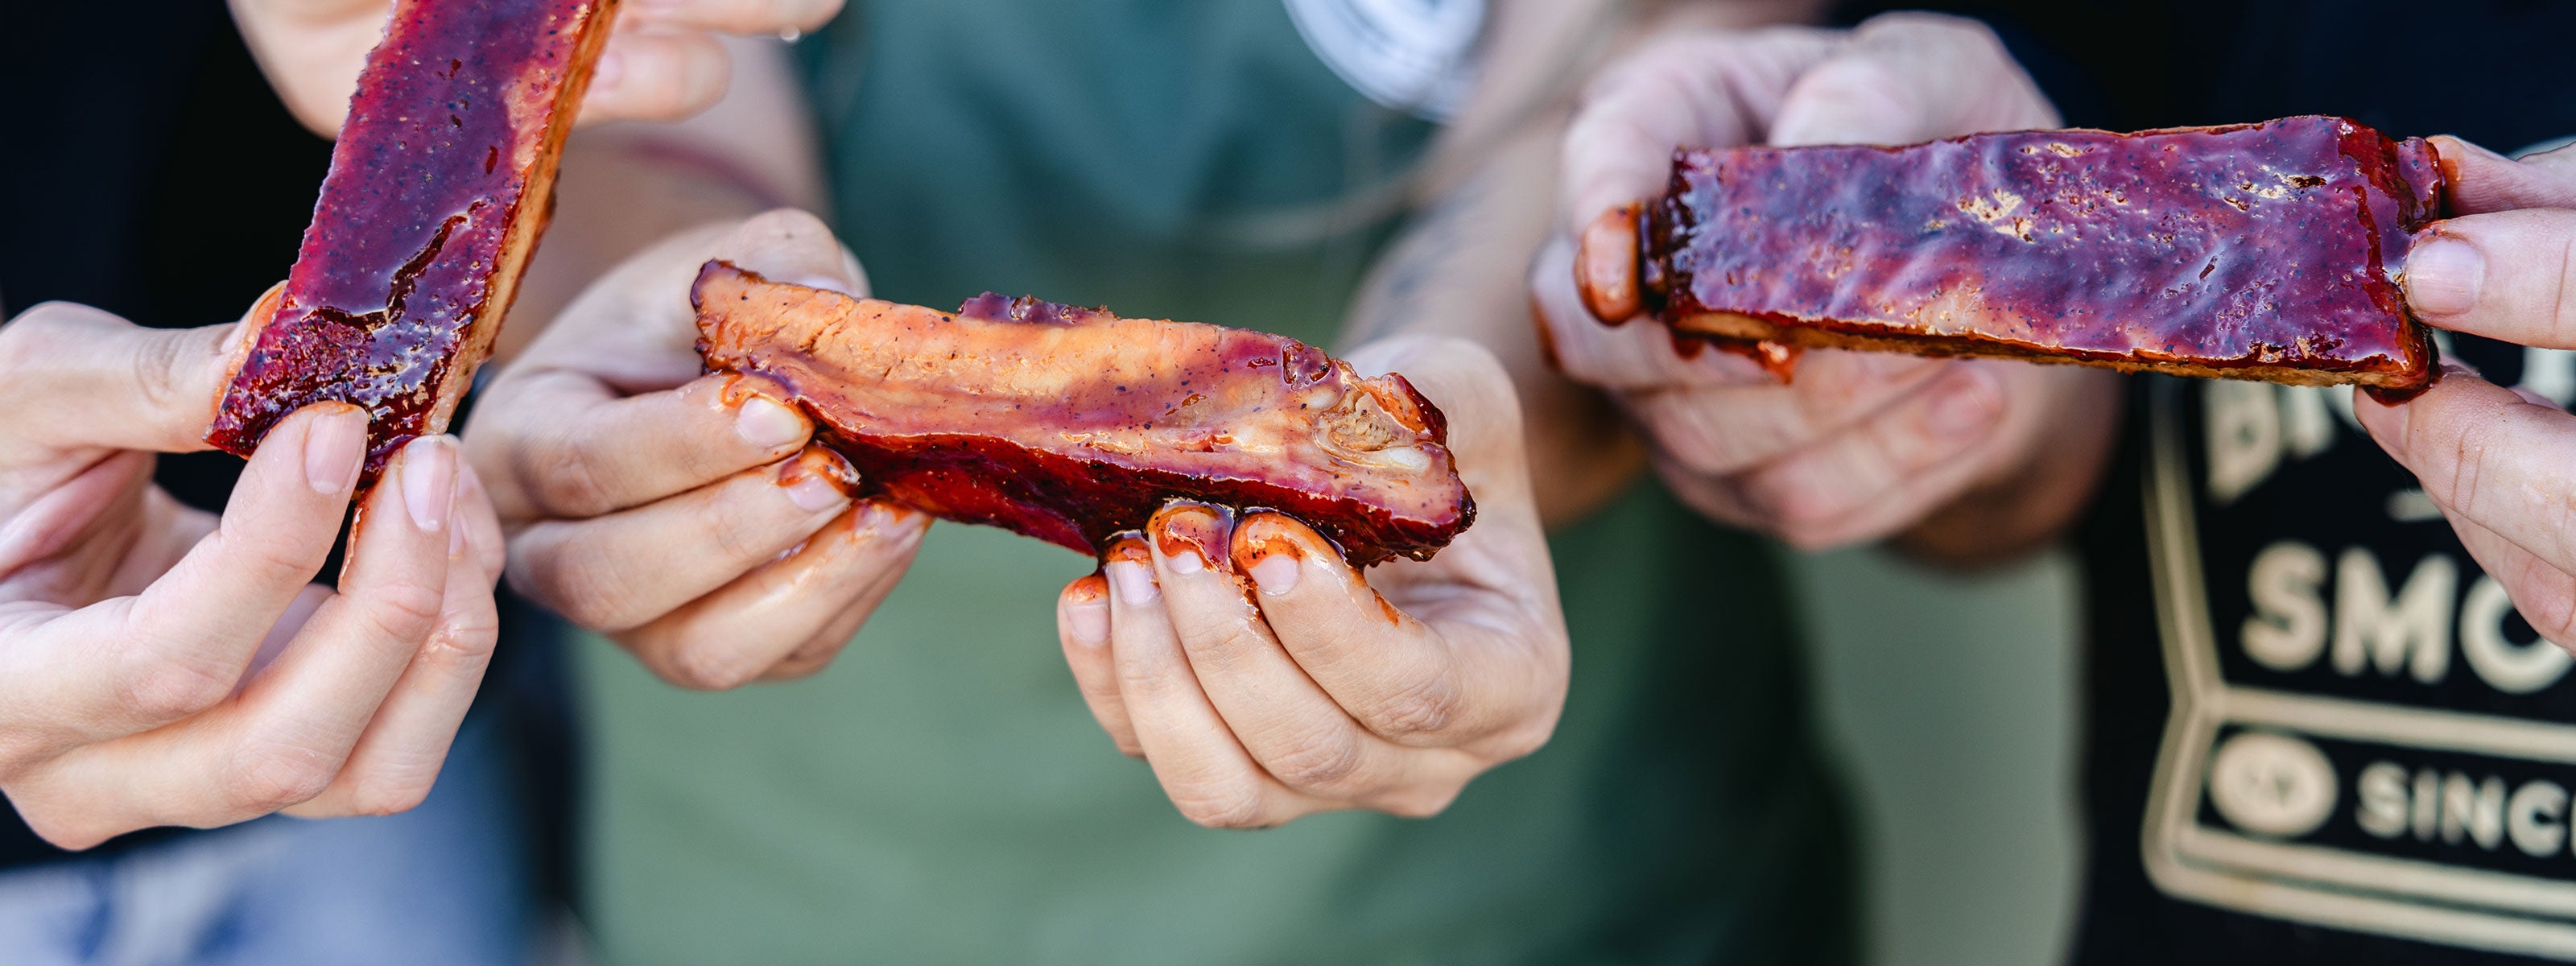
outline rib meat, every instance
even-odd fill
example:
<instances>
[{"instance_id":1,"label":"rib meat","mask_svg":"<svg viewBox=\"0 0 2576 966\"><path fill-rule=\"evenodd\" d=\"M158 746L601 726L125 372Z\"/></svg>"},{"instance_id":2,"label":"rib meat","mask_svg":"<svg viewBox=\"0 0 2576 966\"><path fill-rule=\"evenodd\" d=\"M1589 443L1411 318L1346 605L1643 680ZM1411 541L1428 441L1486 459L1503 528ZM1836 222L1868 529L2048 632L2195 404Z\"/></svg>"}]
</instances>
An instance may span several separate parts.
<instances>
[{"instance_id":1,"label":"rib meat","mask_svg":"<svg viewBox=\"0 0 2576 966\"><path fill-rule=\"evenodd\" d=\"M1120 318L1105 312L986 294L949 313L774 282L721 261L706 264L692 292L708 366L778 382L817 422L819 438L851 460L863 495L887 498L950 520L996 525L1096 556L1120 532L1140 529L1165 501L1176 498L1289 513L1333 540L1356 566L1400 555L1425 560L1471 523L1475 509L1447 451L1445 417L1398 374L1361 379L1344 363L1293 339L1203 324Z\"/></svg>"},{"instance_id":2,"label":"rib meat","mask_svg":"<svg viewBox=\"0 0 2576 966\"><path fill-rule=\"evenodd\" d=\"M279 419L315 401L344 401L370 410L369 480L396 449L415 436L443 432L493 341L550 212L556 163L598 53L608 37L616 0L400 0L382 42L370 53L297 260L278 298L266 300L247 323L255 327L206 440L246 457Z\"/></svg>"},{"instance_id":3,"label":"rib meat","mask_svg":"<svg viewBox=\"0 0 2576 966\"><path fill-rule=\"evenodd\" d=\"M1745 148L1677 151L1669 191L1624 226L1609 219L1587 234L1580 279L1587 301L1604 319L1650 308L1677 333L1785 344L2087 363L2129 370L2313 384L2356 383L2400 394L2428 386L2437 371L2427 329L2411 317L2396 280L2413 232L2441 214L2442 177L2433 150L2421 140L2398 142L2342 117L2295 117L2268 123L2123 134L2083 130L1994 133L1906 147ZM1624 243L1640 254L1625 264L1614 247Z\"/></svg>"}]
</instances>

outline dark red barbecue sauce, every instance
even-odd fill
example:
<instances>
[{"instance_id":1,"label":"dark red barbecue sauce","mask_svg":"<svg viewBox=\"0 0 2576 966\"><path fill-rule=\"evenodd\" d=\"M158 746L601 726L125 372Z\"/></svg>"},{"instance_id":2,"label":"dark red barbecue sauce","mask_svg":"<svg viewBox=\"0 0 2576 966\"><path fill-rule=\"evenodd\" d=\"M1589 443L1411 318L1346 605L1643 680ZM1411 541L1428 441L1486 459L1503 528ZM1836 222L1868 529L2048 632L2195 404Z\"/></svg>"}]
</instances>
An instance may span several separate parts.
<instances>
[{"instance_id":1,"label":"dark red barbecue sauce","mask_svg":"<svg viewBox=\"0 0 2576 966\"><path fill-rule=\"evenodd\" d=\"M997 526L1096 556L1122 533L1142 529L1170 499L1283 512L1312 526L1361 566L1401 555L1424 560L1471 524L1475 506L1451 463L1444 415L1399 375L1363 380L1319 349L1279 336L1207 325L1121 319L1105 311L988 294L967 301L955 315L774 283L720 262L710 262L693 292L709 367L758 376L782 386L817 423L818 437L857 469L860 497L882 497L952 520ZM1419 449L1427 463L1415 471L1344 462L1312 443L1345 401L1374 390L1419 418L1415 425L1371 424L1391 432L1382 444ZM910 337L970 333L928 359ZM1050 387L1040 396L1014 387L1033 378ZM1254 445L1256 439L1288 441L1275 451Z\"/></svg>"},{"instance_id":2,"label":"dark red barbecue sauce","mask_svg":"<svg viewBox=\"0 0 2576 966\"><path fill-rule=\"evenodd\" d=\"M1947 338L1957 350L2238 370L2258 365L2364 376L2377 392L2411 396L2438 374L2426 329L2412 320L2396 282L2412 232L2441 215L2441 175L2432 149L2421 140L2397 142L2346 118L2296 117L2259 124L2121 134L2083 130L1987 134L1905 147L1747 148L1677 152L1670 191L1643 215L1643 296L1667 323L1710 312L1750 316L1781 324L1857 334Z\"/></svg>"},{"instance_id":3,"label":"dark red barbecue sauce","mask_svg":"<svg viewBox=\"0 0 2576 966\"><path fill-rule=\"evenodd\" d=\"M495 273L523 204L547 204L551 198L527 196L556 112L584 36L605 31L605 4L592 0L408 0L398 5L384 41L370 56L277 313L257 333L206 437L211 444L246 457L277 421L308 404L329 400L351 402L372 413L366 474L371 480L394 450L418 435L440 432L482 351L474 328L490 301L515 289L515 277ZM456 372L461 351L475 349Z\"/></svg>"}]
</instances>

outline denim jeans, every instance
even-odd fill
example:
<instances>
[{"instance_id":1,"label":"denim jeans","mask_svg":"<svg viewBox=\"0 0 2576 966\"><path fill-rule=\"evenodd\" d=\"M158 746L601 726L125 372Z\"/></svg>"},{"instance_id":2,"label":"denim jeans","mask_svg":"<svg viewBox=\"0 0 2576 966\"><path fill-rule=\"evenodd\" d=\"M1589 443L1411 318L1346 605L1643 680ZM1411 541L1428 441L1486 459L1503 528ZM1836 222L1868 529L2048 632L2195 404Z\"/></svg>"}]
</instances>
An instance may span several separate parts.
<instances>
[{"instance_id":1,"label":"denim jeans","mask_svg":"<svg viewBox=\"0 0 2576 966\"><path fill-rule=\"evenodd\" d=\"M526 836L491 714L469 718L430 797L412 812L386 817L308 821L276 816L221 830L181 836L109 857L82 858L0 873L0 963L9 966L267 966L409 964L467 966L526 963L534 946L536 921L524 845Z\"/></svg>"}]
</instances>

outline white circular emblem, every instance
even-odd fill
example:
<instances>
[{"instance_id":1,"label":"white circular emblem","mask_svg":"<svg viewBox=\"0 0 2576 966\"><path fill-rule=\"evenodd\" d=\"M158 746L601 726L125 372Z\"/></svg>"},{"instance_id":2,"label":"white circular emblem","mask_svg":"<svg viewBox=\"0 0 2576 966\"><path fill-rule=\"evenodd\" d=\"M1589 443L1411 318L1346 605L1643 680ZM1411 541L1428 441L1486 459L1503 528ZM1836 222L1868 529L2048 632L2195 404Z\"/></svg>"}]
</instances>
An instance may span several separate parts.
<instances>
[{"instance_id":1,"label":"white circular emblem","mask_svg":"<svg viewBox=\"0 0 2576 966\"><path fill-rule=\"evenodd\" d=\"M1477 44L1487 12L1486 0L1284 0L1289 15L1310 49L1345 82L1375 103L1437 121L1447 121L1461 108L1475 81Z\"/></svg>"},{"instance_id":2,"label":"white circular emblem","mask_svg":"<svg viewBox=\"0 0 2576 966\"><path fill-rule=\"evenodd\" d=\"M2276 733L2248 731L2231 737L2219 747L2210 764L2208 778L2209 796L2221 815L2237 827L2256 834L2279 837L2297 837L2316 830L2332 814L2339 792L2335 770L2321 751L2307 741Z\"/></svg>"}]
</instances>

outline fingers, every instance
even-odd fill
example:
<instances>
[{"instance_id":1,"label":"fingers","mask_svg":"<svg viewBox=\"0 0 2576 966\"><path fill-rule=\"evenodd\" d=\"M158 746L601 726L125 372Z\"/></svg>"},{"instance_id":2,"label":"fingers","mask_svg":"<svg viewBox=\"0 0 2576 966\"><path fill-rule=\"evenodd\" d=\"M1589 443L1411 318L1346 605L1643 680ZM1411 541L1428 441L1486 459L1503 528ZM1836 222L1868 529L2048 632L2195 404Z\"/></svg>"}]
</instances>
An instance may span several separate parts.
<instances>
[{"instance_id":1,"label":"fingers","mask_svg":"<svg viewBox=\"0 0 2576 966\"><path fill-rule=\"evenodd\" d=\"M2453 136L2437 136L2429 139L2444 169L2447 199L2454 214L2471 215L2529 208L2576 208L2576 145L2515 160Z\"/></svg>"},{"instance_id":2,"label":"fingers","mask_svg":"<svg viewBox=\"0 0 2576 966\"><path fill-rule=\"evenodd\" d=\"M1773 531L1802 548L1832 546L1881 535L1916 519L1954 498L1981 466L1968 456L1993 436L2006 411L2005 391L1992 367L1955 363L1943 366L1922 390L1813 445L1745 475L1739 490L1748 501L1765 509Z\"/></svg>"},{"instance_id":3,"label":"fingers","mask_svg":"<svg viewBox=\"0 0 2576 966\"><path fill-rule=\"evenodd\" d=\"M1482 766L1460 755L1453 760L1447 749L1416 755L1363 730L1285 651L1247 595L1247 582L1233 572L1229 523L1207 508L1177 503L1158 513L1151 525L1156 573L1168 616L1203 691L1247 753L1273 780L1309 798L1364 804L1406 814L1430 814L1446 806L1451 791Z\"/></svg>"},{"instance_id":4,"label":"fingers","mask_svg":"<svg viewBox=\"0 0 2576 966\"><path fill-rule=\"evenodd\" d=\"M2363 394L2356 398L2355 411L2375 441L2415 475L2429 496L2454 516L2485 529L2562 571L2576 572L2576 495L2571 495L2565 467L2576 458L2576 418L2549 406L2537 404L2455 367L2430 390L2408 403L2387 407Z\"/></svg>"},{"instance_id":5,"label":"fingers","mask_svg":"<svg viewBox=\"0 0 2576 966\"><path fill-rule=\"evenodd\" d=\"M366 448L365 412L343 404L321 404L295 413L270 432L246 466L217 528L139 595L76 611L47 628L25 687L48 698L44 724L20 723L54 732L65 747L141 731L203 711L229 695L270 630L319 569L337 533Z\"/></svg>"},{"instance_id":6,"label":"fingers","mask_svg":"<svg viewBox=\"0 0 2576 966\"><path fill-rule=\"evenodd\" d=\"M466 552L454 521L455 445L447 437L426 437L404 447L366 503L339 594L322 605L274 662L238 693L184 722L127 738L78 748L44 764L12 786L11 793L40 832L59 844L79 847L132 828L166 824L210 826L237 822L309 801L332 785L386 698L449 611L447 577Z\"/></svg>"},{"instance_id":7,"label":"fingers","mask_svg":"<svg viewBox=\"0 0 2576 966\"><path fill-rule=\"evenodd\" d=\"M1604 71L1589 87L1566 135L1563 163L1568 232L1578 231L1611 208L1660 194L1668 181L1672 151L1680 147L1721 147L1755 142L1769 125L1781 97L1799 74L1831 54L1843 42L1836 32L1801 28L1775 28L1741 33L1688 33L1661 38Z\"/></svg>"},{"instance_id":8,"label":"fingers","mask_svg":"<svg viewBox=\"0 0 2576 966\"><path fill-rule=\"evenodd\" d=\"M2447 518L2480 569L2497 580L2523 618L2539 636L2566 650L2576 639L2576 578L2501 536L2445 508Z\"/></svg>"},{"instance_id":9,"label":"fingers","mask_svg":"<svg viewBox=\"0 0 2576 966\"><path fill-rule=\"evenodd\" d=\"M1131 538L1109 548L1103 570L1111 589L1112 662L1121 700L1140 748L1170 800L1191 821L1210 828L1254 828L1274 825L1317 807L1272 781L1237 740L1200 685L1164 607L1148 545Z\"/></svg>"},{"instance_id":10,"label":"fingers","mask_svg":"<svg viewBox=\"0 0 2576 966\"><path fill-rule=\"evenodd\" d=\"M1577 381L1611 390L1649 389L1681 384L1778 385L1759 365L1738 354L1696 346L1685 356L1668 329L1661 325L1605 326L1595 313L1584 306L1575 275L1576 245L1564 237L1551 239L1533 260L1530 278L1535 313L1543 343L1556 367Z\"/></svg>"},{"instance_id":11,"label":"fingers","mask_svg":"<svg viewBox=\"0 0 2576 966\"><path fill-rule=\"evenodd\" d=\"M350 752L343 767L320 795L287 810L302 817L393 814L415 808L431 791L455 735L472 704L490 662L499 631L492 586L497 573L483 562L493 548L480 543L498 536L463 524L470 495L462 487L465 475L460 471L456 526L463 539L450 556L438 624L416 650Z\"/></svg>"},{"instance_id":12,"label":"fingers","mask_svg":"<svg viewBox=\"0 0 2576 966\"><path fill-rule=\"evenodd\" d=\"M1521 703L1505 696L1524 693L1521 689L1481 676L1498 668L1503 677L1518 677L1522 661L1464 661L1442 635L1383 599L1313 530L1280 514L1259 513L1248 516L1233 534L1228 550L1236 569L1250 578L1258 606L1282 648L1331 700L1368 731L1393 743L1423 747L1453 746L1466 743L1522 716Z\"/></svg>"},{"instance_id":13,"label":"fingers","mask_svg":"<svg viewBox=\"0 0 2576 966\"><path fill-rule=\"evenodd\" d=\"M1058 597L1058 633L1072 676L1092 715L1123 755L1140 758L1144 755L1119 690L1117 670L1110 648L1111 620L1106 577L1094 573L1070 582Z\"/></svg>"},{"instance_id":14,"label":"fingers","mask_svg":"<svg viewBox=\"0 0 2576 966\"><path fill-rule=\"evenodd\" d=\"M1850 428L1885 409L1917 395L1945 366L1941 360L1881 353L1818 351L1804 357L1797 380L1788 385L1682 387L1632 395L1627 403L1664 456L1701 474L1724 475L1753 468Z\"/></svg>"},{"instance_id":15,"label":"fingers","mask_svg":"<svg viewBox=\"0 0 2576 966\"><path fill-rule=\"evenodd\" d=\"M127 449L186 453L207 448L202 439L232 370L233 324L189 329L146 329L87 306L56 302L36 305L0 326L0 423L12 427L0 457L23 462L63 449Z\"/></svg>"},{"instance_id":16,"label":"fingers","mask_svg":"<svg viewBox=\"0 0 2576 966\"><path fill-rule=\"evenodd\" d=\"M1784 96L1767 143L1785 146L1823 144L1904 144L1987 131L2055 127L2061 124L2055 112L1988 27L1969 19L1923 13L1894 13L1873 18L1854 29L1849 44L1799 77Z\"/></svg>"},{"instance_id":17,"label":"fingers","mask_svg":"<svg viewBox=\"0 0 2576 966\"><path fill-rule=\"evenodd\" d=\"M807 540L850 506L857 479L843 459L821 447L809 447L790 459L740 472L717 483L630 510L585 520L547 520L525 528L514 542L509 571L513 587L584 627L613 633L637 628L727 584Z\"/></svg>"},{"instance_id":18,"label":"fingers","mask_svg":"<svg viewBox=\"0 0 2576 966\"><path fill-rule=\"evenodd\" d=\"M634 630L615 636L649 669L675 685L700 690L727 690L757 679L803 675L824 667L905 574L928 524L927 515L872 501L853 505L783 558L761 565L724 586Z\"/></svg>"},{"instance_id":19,"label":"fingers","mask_svg":"<svg viewBox=\"0 0 2576 966\"><path fill-rule=\"evenodd\" d=\"M2526 345L2553 348L2576 348L2576 211L2561 209L2526 209L2465 216L2437 222L2416 240L2406 259L2402 282L2411 308L2428 324Z\"/></svg>"},{"instance_id":20,"label":"fingers","mask_svg":"<svg viewBox=\"0 0 2576 966\"><path fill-rule=\"evenodd\" d=\"M677 389L618 398L608 386L569 372L534 373L511 386L499 404L521 408L523 415L478 426L493 437L475 440L474 451L505 484L500 512L510 519L595 517L675 495L784 458L803 448L812 435L812 424L802 413L770 394L765 384L740 376L708 375Z\"/></svg>"}]
</instances>

